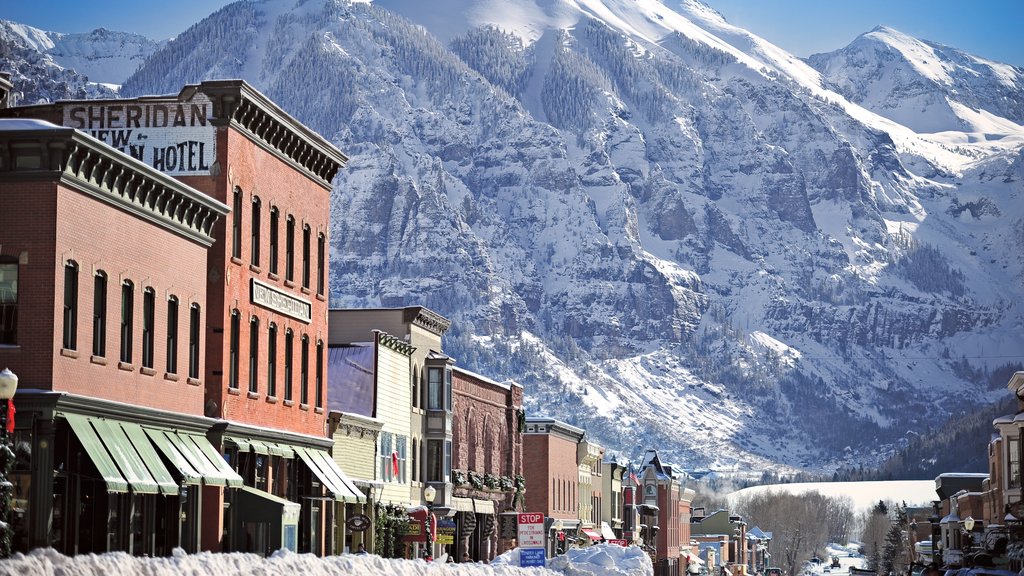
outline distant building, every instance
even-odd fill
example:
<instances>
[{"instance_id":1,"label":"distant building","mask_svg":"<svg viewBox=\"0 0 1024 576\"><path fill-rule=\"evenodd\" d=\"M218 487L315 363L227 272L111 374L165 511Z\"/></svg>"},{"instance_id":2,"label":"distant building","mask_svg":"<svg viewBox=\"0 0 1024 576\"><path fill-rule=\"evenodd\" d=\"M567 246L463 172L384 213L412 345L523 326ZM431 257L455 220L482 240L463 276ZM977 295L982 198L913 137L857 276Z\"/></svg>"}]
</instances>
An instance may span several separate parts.
<instances>
[{"instance_id":1,"label":"distant building","mask_svg":"<svg viewBox=\"0 0 1024 576\"><path fill-rule=\"evenodd\" d=\"M525 431L523 437L523 467L526 484L526 511L544 513L548 518L552 539L553 550L548 550L551 554L564 552L569 540L580 536L579 468L577 460L578 445L584 438L585 432L581 429L550 418L527 417L525 423Z\"/></svg>"}]
</instances>

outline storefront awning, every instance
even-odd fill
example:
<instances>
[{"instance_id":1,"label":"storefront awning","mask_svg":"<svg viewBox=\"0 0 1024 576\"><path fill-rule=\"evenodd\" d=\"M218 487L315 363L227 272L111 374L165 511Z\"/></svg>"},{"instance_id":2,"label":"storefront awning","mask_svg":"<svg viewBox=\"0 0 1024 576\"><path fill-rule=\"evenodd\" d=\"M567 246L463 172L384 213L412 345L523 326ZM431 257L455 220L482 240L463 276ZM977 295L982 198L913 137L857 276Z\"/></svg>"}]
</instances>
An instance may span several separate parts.
<instances>
[{"instance_id":1,"label":"storefront awning","mask_svg":"<svg viewBox=\"0 0 1024 576\"><path fill-rule=\"evenodd\" d=\"M245 511L238 513L244 515L246 519L266 521L282 519L285 524L297 524L301 509L301 505L258 489L247 486L241 486L236 496L236 502L240 505L238 509Z\"/></svg>"},{"instance_id":2,"label":"storefront awning","mask_svg":"<svg viewBox=\"0 0 1024 576\"><path fill-rule=\"evenodd\" d=\"M179 487L162 461L152 443L138 423L120 422L118 424L151 473L159 488L161 493L168 495L178 495Z\"/></svg>"},{"instance_id":3,"label":"storefront awning","mask_svg":"<svg viewBox=\"0 0 1024 576\"><path fill-rule=\"evenodd\" d=\"M190 483L195 483L194 478L200 477L205 485L238 487L243 484L241 477L230 468L223 458L204 436L188 433L146 427L146 432L158 447L186 478L193 479Z\"/></svg>"},{"instance_id":4,"label":"storefront awning","mask_svg":"<svg viewBox=\"0 0 1024 576\"><path fill-rule=\"evenodd\" d=\"M64 414L65 418L99 472L105 483L109 492L128 492L128 482L123 477L86 417L74 414Z\"/></svg>"},{"instance_id":5,"label":"storefront awning","mask_svg":"<svg viewBox=\"0 0 1024 576\"><path fill-rule=\"evenodd\" d=\"M582 528L582 533L594 541L599 541L602 539L602 535L594 529L588 528Z\"/></svg>"},{"instance_id":6,"label":"storefront awning","mask_svg":"<svg viewBox=\"0 0 1024 576\"><path fill-rule=\"evenodd\" d=\"M472 513L475 512L474 506L473 499L469 498L457 497L452 497L452 506L455 510L464 512L468 512Z\"/></svg>"},{"instance_id":7,"label":"storefront awning","mask_svg":"<svg viewBox=\"0 0 1024 576\"><path fill-rule=\"evenodd\" d=\"M292 447L306 465L337 500L354 503L365 503L366 499L362 492L355 487L326 451L296 446Z\"/></svg>"},{"instance_id":8,"label":"storefront awning","mask_svg":"<svg viewBox=\"0 0 1024 576\"><path fill-rule=\"evenodd\" d=\"M615 533L612 529L607 522L601 522L601 533L603 537L607 540L611 540L618 539Z\"/></svg>"}]
</instances>

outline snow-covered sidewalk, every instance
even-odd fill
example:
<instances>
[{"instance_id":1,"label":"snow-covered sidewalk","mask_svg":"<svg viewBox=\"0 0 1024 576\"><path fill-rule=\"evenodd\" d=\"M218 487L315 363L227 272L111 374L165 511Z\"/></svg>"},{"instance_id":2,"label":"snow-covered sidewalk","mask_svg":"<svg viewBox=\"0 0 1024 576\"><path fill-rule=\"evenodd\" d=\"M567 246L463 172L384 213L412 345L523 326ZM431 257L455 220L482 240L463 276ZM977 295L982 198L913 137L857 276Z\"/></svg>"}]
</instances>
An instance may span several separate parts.
<instances>
[{"instance_id":1,"label":"snow-covered sidewalk","mask_svg":"<svg viewBox=\"0 0 1024 576\"><path fill-rule=\"evenodd\" d=\"M372 555L347 555L319 558L312 555L280 551L267 558L253 554L235 553L220 554L204 553L190 555L178 551L169 558L139 558L124 553L92 554L68 557L50 549L35 550L26 555L16 554L10 559L0 561L0 576L109 576L165 576L185 574L191 576L279 575L288 576L350 575L355 576L616 576L653 576L653 568L649 558L638 548L626 548L610 545L597 545L582 549L572 549L566 555L551 559L549 568L519 568L517 550L498 557L493 564L471 563L428 563L421 560L405 560L387 559Z\"/></svg>"}]
</instances>

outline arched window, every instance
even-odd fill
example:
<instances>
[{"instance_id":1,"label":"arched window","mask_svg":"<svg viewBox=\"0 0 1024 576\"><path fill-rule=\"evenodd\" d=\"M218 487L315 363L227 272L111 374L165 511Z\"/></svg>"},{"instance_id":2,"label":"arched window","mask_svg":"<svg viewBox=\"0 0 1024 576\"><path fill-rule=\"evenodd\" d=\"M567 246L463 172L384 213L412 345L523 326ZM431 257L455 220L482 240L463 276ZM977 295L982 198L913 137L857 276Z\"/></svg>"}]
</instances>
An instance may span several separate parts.
<instances>
[{"instance_id":1,"label":"arched window","mask_svg":"<svg viewBox=\"0 0 1024 576\"><path fill-rule=\"evenodd\" d=\"M230 320L229 349L229 377L228 382L229 388L238 390L239 364L240 316L239 311L236 309L231 312Z\"/></svg>"},{"instance_id":2,"label":"arched window","mask_svg":"<svg viewBox=\"0 0 1024 576\"><path fill-rule=\"evenodd\" d=\"M315 395L316 393L315 404L315 408L323 408L323 383L324 346L322 340L318 340L316 346L315 388Z\"/></svg>"},{"instance_id":3,"label":"arched window","mask_svg":"<svg viewBox=\"0 0 1024 576\"><path fill-rule=\"evenodd\" d=\"M132 347L133 341L133 327L134 285L129 279L122 282L121 291L121 311L120 334L120 344L121 348L120 357L120 361L127 364L132 362L133 351Z\"/></svg>"},{"instance_id":4,"label":"arched window","mask_svg":"<svg viewBox=\"0 0 1024 576\"><path fill-rule=\"evenodd\" d=\"M277 325L272 322L269 324L268 337L268 362L267 367L268 389L267 393L269 397L276 397L276 367L277 345Z\"/></svg>"},{"instance_id":5,"label":"arched window","mask_svg":"<svg viewBox=\"0 0 1024 576\"><path fill-rule=\"evenodd\" d=\"M420 372L419 367L414 365L412 372L412 408L418 408L420 404L419 392Z\"/></svg>"},{"instance_id":6,"label":"arched window","mask_svg":"<svg viewBox=\"0 0 1024 576\"><path fill-rule=\"evenodd\" d=\"M248 392L255 394L258 390L258 359L259 337L259 321L257 317L253 316L250 320L249 347L249 359L248 368L249 372L248 379Z\"/></svg>"},{"instance_id":7,"label":"arched window","mask_svg":"<svg viewBox=\"0 0 1024 576\"><path fill-rule=\"evenodd\" d=\"M285 336L284 374L284 401L291 402L293 398L293 333L291 329L286 329Z\"/></svg>"},{"instance_id":8,"label":"arched window","mask_svg":"<svg viewBox=\"0 0 1024 576\"><path fill-rule=\"evenodd\" d=\"M98 357L105 357L106 316L107 306L107 275L102 271L97 271L94 280L93 317L93 342L92 355Z\"/></svg>"},{"instance_id":9,"label":"arched window","mask_svg":"<svg viewBox=\"0 0 1024 576\"><path fill-rule=\"evenodd\" d=\"M232 214L232 257L241 259L242 217L242 190L236 186L233 191Z\"/></svg>"},{"instance_id":10,"label":"arched window","mask_svg":"<svg viewBox=\"0 0 1024 576\"><path fill-rule=\"evenodd\" d=\"M188 377L194 379L200 379L200 347L201 325L201 310L199 304L193 303L190 307L189 330L189 364Z\"/></svg>"},{"instance_id":11,"label":"arched window","mask_svg":"<svg viewBox=\"0 0 1024 576\"><path fill-rule=\"evenodd\" d=\"M311 272L310 265L311 253L310 255L311 245L311 231L309 225L304 225L303 230L302 247L303 251L302 256L302 287L306 288L310 288L310 276Z\"/></svg>"},{"instance_id":12,"label":"arched window","mask_svg":"<svg viewBox=\"0 0 1024 576\"><path fill-rule=\"evenodd\" d=\"M154 331L155 309L155 292L152 287L148 287L144 290L143 313L142 340L142 367L152 369L154 364Z\"/></svg>"},{"instance_id":13,"label":"arched window","mask_svg":"<svg viewBox=\"0 0 1024 576\"><path fill-rule=\"evenodd\" d=\"M78 276L79 268L77 262L68 260L65 265L64 272L63 330L62 348L69 350L77 350L77 323L78 301Z\"/></svg>"},{"instance_id":14,"label":"arched window","mask_svg":"<svg viewBox=\"0 0 1024 576\"><path fill-rule=\"evenodd\" d=\"M295 218L289 215L286 221L286 244L285 281L294 282L295 230Z\"/></svg>"},{"instance_id":15,"label":"arched window","mask_svg":"<svg viewBox=\"0 0 1024 576\"><path fill-rule=\"evenodd\" d=\"M260 266L261 220L261 201L258 197L254 197L252 202L251 213L251 264L254 266Z\"/></svg>"},{"instance_id":16,"label":"arched window","mask_svg":"<svg viewBox=\"0 0 1024 576\"><path fill-rule=\"evenodd\" d=\"M272 207L270 211L269 250L269 273L274 274L278 273L279 232L279 211L277 207Z\"/></svg>"},{"instance_id":17,"label":"arched window","mask_svg":"<svg viewBox=\"0 0 1024 576\"><path fill-rule=\"evenodd\" d=\"M178 323L178 313L179 303L177 297L172 295L168 298L167 307L167 326L166 349L166 371L169 375L177 373Z\"/></svg>"},{"instance_id":18,"label":"arched window","mask_svg":"<svg viewBox=\"0 0 1024 576\"><path fill-rule=\"evenodd\" d=\"M317 239L317 295L325 295L326 250L326 240L324 234L320 233Z\"/></svg>"},{"instance_id":19,"label":"arched window","mask_svg":"<svg viewBox=\"0 0 1024 576\"><path fill-rule=\"evenodd\" d=\"M466 434L465 441L467 448L467 466L468 470L478 471L476 435L474 434L474 430L476 423L476 418L475 411L470 409L467 415L466 422Z\"/></svg>"},{"instance_id":20,"label":"arched window","mask_svg":"<svg viewBox=\"0 0 1024 576\"><path fill-rule=\"evenodd\" d=\"M309 392L308 381L309 353L309 339L307 335L302 335L301 340L300 365L300 404L304 405L308 405L308 390Z\"/></svg>"}]
</instances>

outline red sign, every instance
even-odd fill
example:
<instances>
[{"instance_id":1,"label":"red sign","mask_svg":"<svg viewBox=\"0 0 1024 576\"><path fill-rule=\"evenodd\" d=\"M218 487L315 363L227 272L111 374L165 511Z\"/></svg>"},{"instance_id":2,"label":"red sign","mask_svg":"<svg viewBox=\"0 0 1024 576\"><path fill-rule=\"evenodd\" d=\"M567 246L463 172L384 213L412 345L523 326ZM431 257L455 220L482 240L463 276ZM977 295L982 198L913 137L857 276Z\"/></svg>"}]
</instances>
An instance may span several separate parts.
<instances>
[{"instance_id":1,"label":"red sign","mask_svg":"<svg viewBox=\"0 0 1024 576\"><path fill-rule=\"evenodd\" d=\"M545 519L545 515L541 513L520 513L518 515L517 540L520 548L544 548L546 532L544 528Z\"/></svg>"},{"instance_id":2,"label":"red sign","mask_svg":"<svg viewBox=\"0 0 1024 576\"><path fill-rule=\"evenodd\" d=\"M629 546L629 544L627 540L623 539L609 539L611 540L607 540L607 543L621 546L625 547Z\"/></svg>"}]
</instances>

